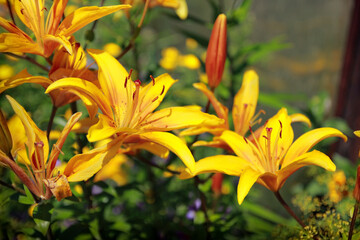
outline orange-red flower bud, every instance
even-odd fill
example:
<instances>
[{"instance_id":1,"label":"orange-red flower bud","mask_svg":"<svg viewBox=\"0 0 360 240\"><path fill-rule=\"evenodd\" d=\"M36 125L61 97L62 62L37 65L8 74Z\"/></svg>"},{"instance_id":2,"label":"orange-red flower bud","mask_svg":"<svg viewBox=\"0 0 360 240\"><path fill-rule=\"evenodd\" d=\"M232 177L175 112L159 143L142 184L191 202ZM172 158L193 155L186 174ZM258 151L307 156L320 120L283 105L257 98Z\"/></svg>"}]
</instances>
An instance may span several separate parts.
<instances>
[{"instance_id":1,"label":"orange-red flower bud","mask_svg":"<svg viewBox=\"0 0 360 240\"><path fill-rule=\"evenodd\" d=\"M208 83L211 89L216 88L219 84L222 78L226 58L227 46L227 26L226 17L224 14L220 14L217 18L214 24L208 47L207 51L206 62L206 71L208 79Z\"/></svg>"},{"instance_id":2,"label":"orange-red flower bud","mask_svg":"<svg viewBox=\"0 0 360 240\"><path fill-rule=\"evenodd\" d=\"M215 173L212 177L212 185L211 187L213 191L217 196L221 195L222 191L223 174L221 173Z\"/></svg>"},{"instance_id":3,"label":"orange-red flower bud","mask_svg":"<svg viewBox=\"0 0 360 240\"><path fill-rule=\"evenodd\" d=\"M357 175L356 182L354 190L353 195L357 202L360 202L360 164L357 169Z\"/></svg>"}]
</instances>

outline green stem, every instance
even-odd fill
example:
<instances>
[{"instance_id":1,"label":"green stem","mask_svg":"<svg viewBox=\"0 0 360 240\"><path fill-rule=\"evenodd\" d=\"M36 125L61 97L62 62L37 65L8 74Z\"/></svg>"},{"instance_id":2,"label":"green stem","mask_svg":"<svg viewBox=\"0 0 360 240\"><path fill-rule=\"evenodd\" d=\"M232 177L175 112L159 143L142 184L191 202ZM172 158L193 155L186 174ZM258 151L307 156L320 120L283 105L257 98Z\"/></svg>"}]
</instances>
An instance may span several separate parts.
<instances>
[{"instance_id":1,"label":"green stem","mask_svg":"<svg viewBox=\"0 0 360 240\"><path fill-rule=\"evenodd\" d=\"M210 239L209 229L210 227L210 220L207 211L206 197L204 193L199 189L199 184L201 184L201 182L198 176L195 176L194 179L194 183L197 190L198 190L201 202L201 209L204 214L205 218L205 228L206 234L205 239Z\"/></svg>"},{"instance_id":2,"label":"green stem","mask_svg":"<svg viewBox=\"0 0 360 240\"><path fill-rule=\"evenodd\" d=\"M348 240L351 240L352 238L354 228L357 215L359 208L359 203L357 200L354 206L354 210L352 218L350 225L348 237Z\"/></svg>"},{"instance_id":3,"label":"green stem","mask_svg":"<svg viewBox=\"0 0 360 240\"><path fill-rule=\"evenodd\" d=\"M18 55L13 53L7 52L6 52L3 54L17 58L26 60L31 63L37 66L43 70L47 72L50 70L45 66L39 63L34 59L26 55Z\"/></svg>"},{"instance_id":4,"label":"green stem","mask_svg":"<svg viewBox=\"0 0 360 240\"><path fill-rule=\"evenodd\" d=\"M23 195L26 195L25 191L17 187L7 183L1 180L0 181L0 185L4 186L18 192Z\"/></svg>"},{"instance_id":5,"label":"green stem","mask_svg":"<svg viewBox=\"0 0 360 240\"><path fill-rule=\"evenodd\" d=\"M50 134L52 127L55 116L56 116L57 108L55 105L53 105L51 114L49 120L47 130L47 138L49 141Z\"/></svg>"},{"instance_id":6,"label":"green stem","mask_svg":"<svg viewBox=\"0 0 360 240\"><path fill-rule=\"evenodd\" d=\"M10 2L10 0L6 0L7 5L10 15L11 18L13 23L14 23L15 27L16 25L16 24L13 14Z\"/></svg>"},{"instance_id":7,"label":"green stem","mask_svg":"<svg viewBox=\"0 0 360 240\"><path fill-rule=\"evenodd\" d=\"M276 192L274 192L274 193L276 197L282 205L293 218L294 218L304 229L306 225L303 223L301 219L296 216L296 215L286 202L284 200L278 191Z\"/></svg>"},{"instance_id":8,"label":"green stem","mask_svg":"<svg viewBox=\"0 0 360 240\"><path fill-rule=\"evenodd\" d=\"M174 174L178 175L181 173L178 171L172 170L166 167L162 167L154 163L143 157L139 155L135 157L137 158L137 159L146 164L159 169L163 171L164 171Z\"/></svg>"},{"instance_id":9,"label":"green stem","mask_svg":"<svg viewBox=\"0 0 360 240\"><path fill-rule=\"evenodd\" d=\"M83 142L81 140L79 132L78 134L77 132L75 136L78 147L78 153L81 154L82 152L82 150L84 146ZM78 112L76 100L75 102L71 102L70 105L70 109L71 107L72 114L74 114Z\"/></svg>"}]
</instances>

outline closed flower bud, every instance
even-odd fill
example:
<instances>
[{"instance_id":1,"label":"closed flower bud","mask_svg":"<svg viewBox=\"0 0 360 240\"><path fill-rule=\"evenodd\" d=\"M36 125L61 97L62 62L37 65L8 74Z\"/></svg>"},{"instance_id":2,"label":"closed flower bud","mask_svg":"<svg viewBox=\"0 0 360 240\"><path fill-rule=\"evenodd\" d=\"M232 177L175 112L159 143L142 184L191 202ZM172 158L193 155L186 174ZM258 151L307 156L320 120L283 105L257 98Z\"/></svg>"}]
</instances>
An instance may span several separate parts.
<instances>
[{"instance_id":1,"label":"closed flower bud","mask_svg":"<svg viewBox=\"0 0 360 240\"><path fill-rule=\"evenodd\" d=\"M357 169L357 175L356 182L354 190L353 195L357 202L360 202L360 164Z\"/></svg>"},{"instance_id":2,"label":"closed flower bud","mask_svg":"<svg viewBox=\"0 0 360 240\"><path fill-rule=\"evenodd\" d=\"M208 78L208 83L211 89L216 88L219 84L222 78L226 58L227 46L227 26L226 17L224 14L220 14L217 18L214 24L208 47L207 51L206 62L206 71Z\"/></svg>"}]
</instances>

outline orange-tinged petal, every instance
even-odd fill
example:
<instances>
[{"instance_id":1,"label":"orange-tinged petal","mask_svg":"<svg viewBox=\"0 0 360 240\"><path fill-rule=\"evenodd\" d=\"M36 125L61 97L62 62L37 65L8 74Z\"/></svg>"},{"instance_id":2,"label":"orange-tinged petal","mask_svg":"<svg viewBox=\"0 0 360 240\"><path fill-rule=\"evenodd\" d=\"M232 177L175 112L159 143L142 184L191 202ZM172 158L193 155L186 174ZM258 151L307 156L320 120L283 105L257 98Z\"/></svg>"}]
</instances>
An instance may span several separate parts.
<instances>
[{"instance_id":1,"label":"orange-tinged petal","mask_svg":"<svg viewBox=\"0 0 360 240\"><path fill-rule=\"evenodd\" d=\"M196 108L191 107L172 107L163 109L156 112L150 115L141 125L143 130L168 131L178 129L186 128L194 126L211 126L215 127L219 125L223 124L224 120L220 119L213 115L205 113Z\"/></svg>"},{"instance_id":2,"label":"orange-tinged petal","mask_svg":"<svg viewBox=\"0 0 360 240\"><path fill-rule=\"evenodd\" d=\"M307 124L309 128L310 126L311 128L311 122L309 118L302 114L296 113L298 114L291 114L290 117L292 121L292 123L297 122L303 122Z\"/></svg>"},{"instance_id":3,"label":"orange-tinged petal","mask_svg":"<svg viewBox=\"0 0 360 240\"><path fill-rule=\"evenodd\" d=\"M299 156L307 152L308 151L319 142L327 138L332 137L340 137L344 139L346 142L347 138L343 133L342 133L338 130L334 128L324 127L326 128L320 128L309 131L302 135L292 144L287 153L282 164L283 168L289 165Z\"/></svg>"},{"instance_id":4,"label":"orange-tinged petal","mask_svg":"<svg viewBox=\"0 0 360 240\"><path fill-rule=\"evenodd\" d=\"M105 139L110 137L118 131L118 130L114 125L113 120L106 116L107 115L99 114L99 120L97 123L90 127L87 137L90 142L94 142Z\"/></svg>"},{"instance_id":5,"label":"orange-tinged petal","mask_svg":"<svg viewBox=\"0 0 360 240\"><path fill-rule=\"evenodd\" d=\"M69 91L79 96L82 100L87 99L92 102L96 104L100 109L102 113L108 116L112 116L112 112L109 101L99 89L96 85L88 81L83 80L79 78L66 78L56 81L47 88L46 93L48 93L56 89L64 89ZM90 117L94 117L95 114L94 109L88 107L91 105L85 103L87 107L89 112Z\"/></svg>"},{"instance_id":6,"label":"orange-tinged petal","mask_svg":"<svg viewBox=\"0 0 360 240\"><path fill-rule=\"evenodd\" d=\"M34 42L30 39L26 38L14 33L1 33L0 36L0 52L19 52L36 54L41 55L43 54L43 49L40 48L38 44Z\"/></svg>"},{"instance_id":7,"label":"orange-tinged petal","mask_svg":"<svg viewBox=\"0 0 360 240\"><path fill-rule=\"evenodd\" d=\"M144 133L139 134L139 138L146 140L150 142L153 142L163 146L171 151L178 156L189 169L191 172L194 171L195 163L195 161L192 154L187 146L181 139L174 135L170 133L166 132L146 132Z\"/></svg>"},{"instance_id":8,"label":"orange-tinged petal","mask_svg":"<svg viewBox=\"0 0 360 240\"><path fill-rule=\"evenodd\" d=\"M244 169L248 167L250 163L243 159L236 156L226 155L215 155L217 156L212 156L204 158L200 160L195 163L195 170L190 174L188 170L181 173L180 178L183 179L191 177L200 174L205 173L218 172L223 173L228 175L239 176Z\"/></svg>"},{"instance_id":9,"label":"orange-tinged petal","mask_svg":"<svg viewBox=\"0 0 360 240\"><path fill-rule=\"evenodd\" d=\"M97 6L83 7L76 10L65 18L61 23L57 30L57 34L60 35L69 36L83 27L92 22L98 19L117 11L122 9L126 9L132 7L129 5L114 5L116 6L95 7Z\"/></svg>"},{"instance_id":10,"label":"orange-tinged petal","mask_svg":"<svg viewBox=\"0 0 360 240\"><path fill-rule=\"evenodd\" d=\"M17 14L17 15L23 23L37 35L41 33L39 28L41 23L44 18L44 1L40 0L17 0L15 1L14 2L14 8Z\"/></svg>"},{"instance_id":11,"label":"orange-tinged petal","mask_svg":"<svg viewBox=\"0 0 360 240\"><path fill-rule=\"evenodd\" d=\"M44 87L46 87L52 83L53 82L49 79L45 77L37 76L32 76L28 73L26 69L25 69L18 74L8 79L0 81L0 93L8 89L16 87L25 83L34 83L42 85Z\"/></svg>"},{"instance_id":12,"label":"orange-tinged petal","mask_svg":"<svg viewBox=\"0 0 360 240\"><path fill-rule=\"evenodd\" d=\"M300 168L306 166L310 165L314 165L319 166L329 171L333 171L337 170L335 165L327 155L319 151L315 150L313 150L313 151L305 153L299 156L294 159L288 164L284 164L281 168L277 173L279 177L279 190L285 181L289 176Z\"/></svg>"},{"instance_id":13,"label":"orange-tinged petal","mask_svg":"<svg viewBox=\"0 0 360 240\"><path fill-rule=\"evenodd\" d=\"M245 72L243 79L242 86L241 88L235 96L234 101L232 112L233 119L235 131L236 132L243 136L248 130L255 112L259 93L259 78L255 71L251 70Z\"/></svg>"},{"instance_id":14,"label":"orange-tinged petal","mask_svg":"<svg viewBox=\"0 0 360 240\"><path fill-rule=\"evenodd\" d=\"M204 93L210 101L218 117L224 119L225 121L226 126L228 126L228 108L226 107L217 100L213 92L209 90L205 84L201 83L194 83L193 86L197 89Z\"/></svg>"},{"instance_id":15,"label":"orange-tinged petal","mask_svg":"<svg viewBox=\"0 0 360 240\"><path fill-rule=\"evenodd\" d=\"M256 171L249 167L243 171L240 177L237 189L237 197L239 205L241 205L244 199L247 195L253 185L258 179L261 175L261 173L257 171Z\"/></svg>"},{"instance_id":16,"label":"orange-tinged petal","mask_svg":"<svg viewBox=\"0 0 360 240\"><path fill-rule=\"evenodd\" d=\"M45 48L44 50L44 54L42 54L46 57L49 57L59 45L61 45L66 49L69 54L73 54L72 44L69 41L66 37L62 35L57 36L46 34L43 38Z\"/></svg>"},{"instance_id":17,"label":"orange-tinged petal","mask_svg":"<svg viewBox=\"0 0 360 240\"><path fill-rule=\"evenodd\" d=\"M283 183L280 186L279 182L279 178L278 175L271 172L266 172L260 176L257 181L260 184L267 188L271 191L275 192L278 191L281 187Z\"/></svg>"},{"instance_id":18,"label":"orange-tinged petal","mask_svg":"<svg viewBox=\"0 0 360 240\"><path fill-rule=\"evenodd\" d=\"M47 171L47 178L50 178L51 176L52 171L54 168L62 147L67 137L75 123L79 120L82 114L83 113L79 112L74 114L73 114L63 129L60 136L57 141L53 146L49 159Z\"/></svg>"},{"instance_id":19,"label":"orange-tinged petal","mask_svg":"<svg viewBox=\"0 0 360 240\"><path fill-rule=\"evenodd\" d=\"M160 104L163 100L164 96L165 96L169 89L177 80L174 80L169 74L165 73L155 78L152 82L148 83L145 87L141 88L139 95L140 106L141 116L144 117L155 110Z\"/></svg>"},{"instance_id":20,"label":"orange-tinged petal","mask_svg":"<svg viewBox=\"0 0 360 240\"><path fill-rule=\"evenodd\" d=\"M122 143L121 139L118 138L101 147L97 148L85 153L77 155L70 159L70 161L68 162L64 171L64 175L67 176L69 182L73 182L86 180L93 176L96 173L109 161L116 155Z\"/></svg>"},{"instance_id":21,"label":"orange-tinged petal","mask_svg":"<svg viewBox=\"0 0 360 240\"><path fill-rule=\"evenodd\" d=\"M23 107L18 103L11 97L7 95L8 96L6 96L12 107L14 111L19 117L21 120L25 130L28 139L27 144L27 145L29 152L29 156L31 156L34 151L35 142L36 143L42 142L43 144L43 156L45 157L44 161L46 161L49 153L49 147L47 138L45 132L39 129L29 116Z\"/></svg>"},{"instance_id":22,"label":"orange-tinged petal","mask_svg":"<svg viewBox=\"0 0 360 240\"><path fill-rule=\"evenodd\" d=\"M22 37L28 39L30 41L32 41L32 39L24 32L11 22L1 17L0 18L0 26L7 30L9 33L13 33L17 34Z\"/></svg>"},{"instance_id":23,"label":"orange-tinged petal","mask_svg":"<svg viewBox=\"0 0 360 240\"><path fill-rule=\"evenodd\" d=\"M68 2L68 0L54 0L51 8L48 14L46 24L47 28L46 31L48 34L54 35L56 31L63 16L64 11L66 6Z\"/></svg>"}]
</instances>

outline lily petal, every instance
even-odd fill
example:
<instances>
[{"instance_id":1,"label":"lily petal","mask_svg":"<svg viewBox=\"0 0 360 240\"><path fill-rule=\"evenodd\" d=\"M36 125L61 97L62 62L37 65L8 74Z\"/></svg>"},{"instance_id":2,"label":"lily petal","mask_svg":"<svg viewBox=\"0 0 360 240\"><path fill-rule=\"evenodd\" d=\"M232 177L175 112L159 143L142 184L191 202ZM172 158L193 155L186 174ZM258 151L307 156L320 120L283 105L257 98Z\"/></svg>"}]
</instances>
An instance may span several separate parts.
<instances>
[{"instance_id":1,"label":"lily petal","mask_svg":"<svg viewBox=\"0 0 360 240\"><path fill-rule=\"evenodd\" d=\"M174 135L170 133L166 132L147 132L139 134L140 139L148 140L148 141L157 143L158 144L163 146L171 151L178 156L189 169L192 173L194 171L195 165L195 161L192 154L187 146L181 139Z\"/></svg>"},{"instance_id":2,"label":"lily petal","mask_svg":"<svg viewBox=\"0 0 360 240\"><path fill-rule=\"evenodd\" d=\"M204 93L207 97L211 103L218 117L224 119L225 121L226 126L228 126L228 108L226 107L217 100L213 92L209 90L205 84L203 83L194 83L193 86L197 89Z\"/></svg>"},{"instance_id":3,"label":"lily petal","mask_svg":"<svg viewBox=\"0 0 360 240\"><path fill-rule=\"evenodd\" d=\"M279 180L278 178L279 190L289 176L300 168L306 166L310 165L314 165L319 166L329 171L333 171L337 170L335 165L327 155L319 151L315 150L313 150L313 151L305 153L299 156L292 161L288 164L282 166L280 170L278 172Z\"/></svg>"},{"instance_id":4,"label":"lily petal","mask_svg":"<svg viewBox=\"0 0 360 240\"><path fill-rule=\"evenodd\" d=\"M47 17L46 25L47 27L46 32L49 34L54 35L56 31L63 16L64 11L68 2L68 0L54 0L51 8Z\"/></svg>"},{"instance_id":5,"label":"lily petal","mask_svg":"<svg viewBox=\"0 0 360 240\"><path fill-rule=\"evenodd\" d=\"M133 81L130 79L126 80L129 74L123 66L113 57L108 53L104 51L95 49L89 49L88 52L92 58L96 61L99 69L98 76L101 89L104 93L110 103L115 107L119 107L121 112L125 112L125 108L128 103L128 90L132 93L135 89Z\"/></svg>"},{"instance_id":6,"label":"lily petal","mask_svg":"<svg viewBox=\"0 0 360 240\"><path fill-rule=\"evenodd\" d=\"M250 70L245 72L243 79L242 87L235 96L234 100L234 104L232 112L233 119L235 131L236 132L243 136L245 135L249 128L250 122L254 115L256 108L259 92L259 78L255 71Z\"/></svg>"},{"instance_id":7,"label":"lily petal","mask_svg":"<svg viewBox=\"0 0 360 240\"><path fill-rule=\"evenodd\" d=\"M57 36L47 34L43 37L44 45L46 46L44 51L44 55L45 57L49 57L58 46L61 45L66 49L69 54L73 54L72 46L70 42L66 37L61 35Z\"/></svg>"},{"instance_id":8,"label":"lily petal","mask_svg":"<svg viewBox=\"0 0 360 240\"><path fill-rule=\"evenodd\" d=\"M152 82L148 83L145 87L141 88L140 93L140 108L141 116L145 116L152 112L159 106L169 89L177 80L174 80L169 74L165 73L155 78Z\"/></svg>"},{"instance_id":9,"label":"lily petal","mask_svg":"<svg viewBox=\"0 0 360 240\"><path fill-rule=\"evenodd\" d=\"M249 162L243 159L236 156L226 155L215 155L217 156L212 156L204 158L200 160L195 163L195 169L190 176L189 171L182 172L180 176L181 179L185 179L196 175L204 173L217 172L223 173L229 175L238 176L242 173L245 168L249 167Z\"/></svg>"},{"instance_id":10,"label":"lily petal","mask_svg":"<svg viewBox=\"0 0 360 240\"><path fill-rule=\"evenodd\" d=\"M16 100L11 97L7 95L6 97L10 103L14 111L19 117L21 119L22 123L24 126L28 140L27 142L27 146L29 150L29 156L33 156L32 155L35 150L34 149L35 143L43 142L43 155L45 158L45 162L49 153L49 147L47 138L45 132L39 129L29 116L25 110L20 104L16 102Z\"/></svg>"},{"instance_id":11,"label":"lily petal","mask_svg":"<svg viewBox=\"0 0 360 240\"><path fill-rule=\"evenodd\" d=\"M113 123L112 125L112 119L111 119L105 115L101 114L99 114L99 120L97 123L90 127L87 137L90 142L94 142L105 139L110 137L118 131L116 127L115 128Z\"/></svg>"},{"instance_id":12,"label":"lily petal","mask_svg":"<svg viewBox=\"0 0 360 240\"><path fill-rule=\"evenodd\" d=\"M0 52L17 52L30 53L35 54L42 55L43 51L39 46L38 44L27 38L19 36L18 34L12 33L1 33L0 36Z\"/></svg>"},{"instance_id":13,"label":"lily petal","mask_svg":"<svg viewBox=\"0 0 360 240\"><path fill-rule=\"evenodd\" d=\"M68 121L61 133L61 134L56 143L56 144L53 145L53 148L50 155L48 165L47 178L50 178L51 176L52 171L54 168L62 147L66 139L72 128L75 124L80 118L82 114L83 113L80 112L73 114L69 120Z\"/></svg>"},{"instance_id":14,"label":"lily petal","mask_svg":"<svg viewBox=\"0 0 360 240\"><path fill-rule=\"evenodd\" d=\"M47 87L49 85L53 83L51 80L45 77L37 76L32 76L28 73L26 69L25 69L16 75L8 79L0 81L0 93L8 89L16 87L25 83L34 83L42 85L43 87Z\"/></svg>"},{"instance_id":15,"label":"lily petal","mask_svg":"<svg viewBox=\"0 0 360 240\"><path fill-rule=\"evenodd\" d=\"M83 80L79 78L64 78L53 83L48 87L45 93L48 93L56 89L64 89L69 91L79 96L82 100L87 99L92 102L99 107L103 114L108 116L112 116L112 112L109 101L99 89L96 85L88 81ZM89 108L87 103L86 105L89 112L89 116L93 118L96 113L93 108Z\"/></svg>"},{"instance_id":16,"label":"lily petal","mask_svg":"<svg viewBox=\"0 0 360 240\"><path fill-rule=\"evenodd\" d=\"M226 143L235 153L235 154L241 158L245 159L249 162L262 168L261 164L257 164L258 155L259 156L261 156L259 152L253 144L244 137L232 131L228 130L223 132L223 134L218 138L220 139Z\"/></svg>"},{"instance_id":17,"label":"lily petal","mask_svg":"<svg viewBox=\"0 0 360 240\"><path fill-rule=\"evenodd\" d=\"M57 34L60 35L70 36L72 34L88 24L98 19L117 11L122 9L126 9L132 7L129 5L117 5L113 6L98 7L94 6L88 7L83 7L76 10L65 18L61 23L57 30Z\"/></svg>"},{"instance_id":18,"label":"lily petal","mask_svg":"<svg viewBox=\"0 0 360 240\"><path fill-rule=\"evenodd\" d=\"M241 175L239 181L237 189L237 197L239 205L241 205L244 199L247 195L251 188L261 175L261 173L256 171L249 167L250 168L245 169Z\"/></svg>"},{"instance_id":19,"label":"lily petal","mask_svg":"<svg viewBox=\"0 0 360 240\"><path fill-rule=\"evenodd\" d=\"M326 128L320 128L309 131L302 135L292 144L287 153L282 164L283 168L287 166L292 163L294 159L308 151L319 142L327 138L332 137L340 137L344 139L344 141L347 141L347 137L342 133L338 130L334 128L324 127Z\"/></svg>"},{"instance_id":20,"label":"lily petal","mask_svg":"<svg viewBox=\"0 0 360 240\"><path fill-rule=\"evenodd\" d=\"M309 128L310 126L311 128L311 122L309 118L302 114L296 113L298 114L295 114L289 115L292 121L292 123L297 122L303 122L307 124Z\"/></svg>"},{"instance_id":21,"label":"lily petal","mask_svg":"<svg viewBox=\"0 0 360 240\"><path fill-rule=\"evenodd\" d=\"M117 138L103 146L92 150L88 152L81 154L76 155L68 162L64 171L64 175L67 176L69 182L75 182L89 179L91 177L96 173L109 161L116 155L122 143L121 139Z\"/></svg>"},{"instance_id":22,"label":"lily petal","mask_svg":"<svg viewBox=\"0 0 360 240\"><path fill-rule=\"evenodd\" d=\"M168 131L178 129L186 128L200 125L204 126L215 127L223 123L224 119L220 119L213 115L208 114L201 111L199 109L189 106L187 107L172 107L163 109L156 112L150 115L146 120L141 123L143 129L147 130L146 129L158 131L164 130Z\"/></svg>"},{"instance_id":23,"label":"lily petal","mask_svg":"<svg viewBox=\"0 0 360 240\"><path fill-rule=\"evenodd\" d=\"M260 135L259 141L260 145L265 153L266 153L270 150L271 156L276 155L276 158L280 160L283 158L293 141L294 137L293 130L291 126L291 118L289 117L285 108L281 108L276 115L269 119L262 131ZM269 141L270 143L270 149L269 148ZM272 165L273 163L269 164Z\"/></svg>"}]
</instances>

